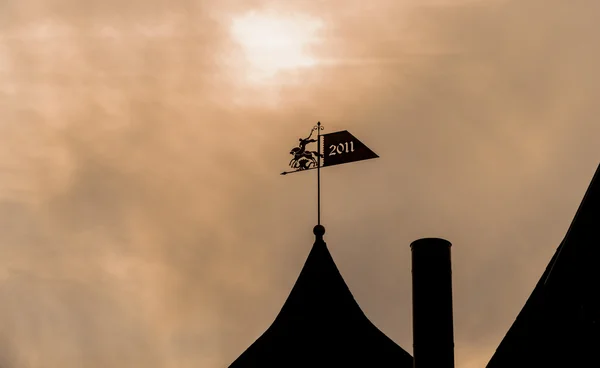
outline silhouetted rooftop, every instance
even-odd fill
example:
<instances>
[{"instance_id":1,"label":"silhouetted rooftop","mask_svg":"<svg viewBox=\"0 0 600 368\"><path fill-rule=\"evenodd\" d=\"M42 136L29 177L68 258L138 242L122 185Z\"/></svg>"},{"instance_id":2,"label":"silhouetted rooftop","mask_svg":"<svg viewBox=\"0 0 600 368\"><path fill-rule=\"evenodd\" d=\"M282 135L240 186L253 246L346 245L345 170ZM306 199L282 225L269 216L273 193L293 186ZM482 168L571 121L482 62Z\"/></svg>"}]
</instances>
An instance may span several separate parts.
<instances>
[{"instance_id":1,"label":"silhouetted rooftop","mask_svg":"<svg viewBox=\"0 0 600 368\"><path fill-rule=\"evenodd\" d=\"M568 231L524 307L496 351L486 368L529 367L600 367L600 355L598 351L600 343L600 167L599 166Z\"/></svg>"},{"instance_id":2,"label":"silhouetted rooftop","mask_svg":"<svg viewBox=\"0 0 600 368\"><path fill-rule=\"evenodd\" d=\"M355 300L339 272L323 239L324 228L315 227L317 238L289 296L272 325L235 361L231 364L229 368L314 367L381 367L412 368L412 357L374 326L364 314Z\"/></svg>"}]
</instances>

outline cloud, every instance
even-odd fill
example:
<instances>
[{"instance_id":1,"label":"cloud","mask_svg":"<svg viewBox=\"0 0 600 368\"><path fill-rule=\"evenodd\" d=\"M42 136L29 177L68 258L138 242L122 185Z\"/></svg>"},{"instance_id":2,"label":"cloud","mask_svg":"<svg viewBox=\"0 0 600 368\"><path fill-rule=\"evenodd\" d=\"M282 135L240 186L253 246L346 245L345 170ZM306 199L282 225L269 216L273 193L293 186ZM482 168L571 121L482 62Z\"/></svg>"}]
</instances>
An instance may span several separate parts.
<instances>
[{"instance_id":1,"label":"cloud","mask_svg":"<svg viewBox=\"0 0 600 368\"><path fill-rule=\"evenodd\" d=\"M598 162L598 49L593 42L597 29L598 4L590 0L567 4L558 1L402 2L389 1L357 2L221 2L31 2L4 1L0 55L0 175L0 244L4 255L1 261L0 362L4 367L79 366L215 367L229 364L270 325L291 287L312 244L316 191L313 174L280 177L290 148L320 119L328 131L348 129L382 157L376 160L331 168L323 171L323 218L332 254L360 305L375 324L407 350L411 350L410 242L422 236L442 236L453 242L455 325L458 367L483 366L514 319L565 232ZM240 66L233 57L240 51L227 29L232 18L253 9L306 14L325 22L310 53L323 60L322 67L285 72L270 86L253 87L239 82Z\"/></svg>"}]
</instances>

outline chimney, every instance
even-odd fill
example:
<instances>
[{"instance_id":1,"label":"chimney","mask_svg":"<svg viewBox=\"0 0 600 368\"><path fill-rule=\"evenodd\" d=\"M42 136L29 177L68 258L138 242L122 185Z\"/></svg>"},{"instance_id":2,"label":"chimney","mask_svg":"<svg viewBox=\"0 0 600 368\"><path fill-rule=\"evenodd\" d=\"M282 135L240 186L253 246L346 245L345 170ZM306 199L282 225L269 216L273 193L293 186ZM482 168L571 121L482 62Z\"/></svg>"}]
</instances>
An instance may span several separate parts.
<instances>
[{"instance_id":1,"label":"chimney","mask_svg":"<svg viewBox=\"0 0 600 368\"><path fill-rule=\"evenodd\" d=\"M413 368L454 368L453 314L452 307L451 249L451 243L447 240L436 238L427 238L417 240L411 243L412 261L413 297Z\"/></svg>"}]
</instances>

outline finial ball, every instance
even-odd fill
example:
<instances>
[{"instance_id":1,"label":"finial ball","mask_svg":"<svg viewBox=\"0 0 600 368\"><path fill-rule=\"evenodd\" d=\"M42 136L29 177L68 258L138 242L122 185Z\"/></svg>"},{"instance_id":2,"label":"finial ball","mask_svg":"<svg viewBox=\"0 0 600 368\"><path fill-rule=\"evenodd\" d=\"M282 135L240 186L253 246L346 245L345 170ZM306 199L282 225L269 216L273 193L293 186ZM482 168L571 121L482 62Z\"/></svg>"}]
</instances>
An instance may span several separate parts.
<instances>
[{"instance_id":1,"label":"finial ball","mask_svg":"<svg viewBox=\"0 0 600 368\"><path fill-rule=\"evenodd\" d=\"M316 225L313 230L313 232L316 236L321 237L325 234L325 230L324 226L320 225Z\"/></svg>"}]
</instances>

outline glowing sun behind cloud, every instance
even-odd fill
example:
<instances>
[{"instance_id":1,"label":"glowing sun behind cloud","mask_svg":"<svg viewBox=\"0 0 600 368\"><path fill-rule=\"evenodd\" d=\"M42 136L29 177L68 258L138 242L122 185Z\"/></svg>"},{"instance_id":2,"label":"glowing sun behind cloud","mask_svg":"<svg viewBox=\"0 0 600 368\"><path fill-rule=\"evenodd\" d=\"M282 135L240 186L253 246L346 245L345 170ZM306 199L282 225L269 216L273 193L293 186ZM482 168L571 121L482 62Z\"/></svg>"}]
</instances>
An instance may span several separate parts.
<instances>
[{"instance_id":1,"label":"glowing sun behind cloud","mask_svg":"<svg viewBox=\"0 0 600 368\"><path fill-rule=\"evenodd\" d=\"M244 54L246 69L246 76L250 79L256 81L271 79L280 71L316 66L317 60L308 53L307 47L319 41L315 33L322 27L322 22L314 18L303 16L280 16L276 14L251 12L234 19L231 28L232 36L242 47Z\"/></svg>"}]
</instances>

